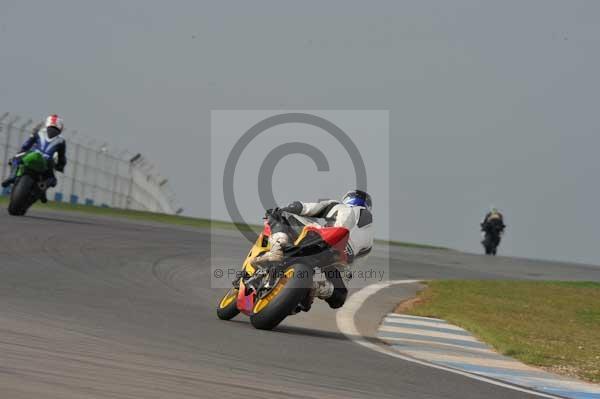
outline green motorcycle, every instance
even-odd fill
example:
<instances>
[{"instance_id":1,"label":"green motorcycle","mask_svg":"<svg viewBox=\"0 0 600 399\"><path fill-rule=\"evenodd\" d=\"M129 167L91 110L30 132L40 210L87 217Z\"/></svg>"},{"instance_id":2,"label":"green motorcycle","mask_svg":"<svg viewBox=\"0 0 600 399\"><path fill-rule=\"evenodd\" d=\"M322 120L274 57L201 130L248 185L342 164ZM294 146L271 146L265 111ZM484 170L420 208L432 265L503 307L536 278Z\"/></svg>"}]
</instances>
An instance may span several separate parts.
<instances>
[{"instance_id":1,"label":"green motorcycle","mask_svg":"<svg viewBox=\"0 0 600 399\"><path fill-rule=\"evenodd\" d=\"M19 161L16 174L16 180L13 186L8 207L8 211L10 215L19 216L23 216L34 203L44 196L45 192L49 186L48 169L53 166L44 158L42 154L36 151L32 151L27 153L17 155L16 157Z\"/></svg>"}]
</instances>

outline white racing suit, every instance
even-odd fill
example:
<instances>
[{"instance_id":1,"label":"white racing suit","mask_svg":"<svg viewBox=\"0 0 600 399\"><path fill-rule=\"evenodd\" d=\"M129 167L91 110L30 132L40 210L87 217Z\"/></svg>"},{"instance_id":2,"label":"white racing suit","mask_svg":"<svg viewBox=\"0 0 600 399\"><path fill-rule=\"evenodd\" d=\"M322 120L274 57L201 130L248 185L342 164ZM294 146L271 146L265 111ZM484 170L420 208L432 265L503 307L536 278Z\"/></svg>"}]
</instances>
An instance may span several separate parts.
<instances>
[{"instance_id":1,"label":"white racing suit","mask_svg":"<svg viewBox=\"0 0 600 399\"><path fill-rule=\"evenodd\" d=\"M311 220L303 220L303 217L322 219L328 226L337 227L346 227L349 231L349 238L346 250L349 264L358 258L365 258L370 252L373 245L372 213L365 207L347 205L334 200L328 200L314 203L297 201L280 210L300 216L296 219L305 224L311 224ZM336 269L333 273L325 273L326 280L315 282L314 295L326 301L333 308L339 308L344 304L348 292L341 275ZM279 260L283 255L283 248L291 242L288 233L274 224L272 228L272 234L270 238L271 251L263 256L267 259Z\"/></svg>"}]
</instances>

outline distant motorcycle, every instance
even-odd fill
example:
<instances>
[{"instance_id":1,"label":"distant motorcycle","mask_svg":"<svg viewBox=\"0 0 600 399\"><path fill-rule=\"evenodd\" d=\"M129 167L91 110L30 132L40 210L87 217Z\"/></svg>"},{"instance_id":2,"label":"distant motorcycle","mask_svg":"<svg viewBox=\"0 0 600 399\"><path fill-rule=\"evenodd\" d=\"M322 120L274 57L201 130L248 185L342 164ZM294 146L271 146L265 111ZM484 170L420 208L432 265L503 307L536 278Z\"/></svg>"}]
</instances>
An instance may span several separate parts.
<instances>
[{"instance_id":1,"label":"distant motorcycle","mask_svg":"<svg viewBox=\"0 0 600 399\"><path fill-rule=\"evenodd\" d=\"M502 234L504 228L504 224L498 224L494 223L484 227L484 238L482 244L485 250L486 255L496 256L498 246L500 245Z\"/></svg>"},{"instance_id":2,"label":"distant motorcycle","mask_svg":"<svg viewBox=\"0 0 600 399\"><path fill-rule=\"evenodd\" d=\"M232 287L222 298L217 307L217 316L223 320L232 319L241 312L248 316L252 325L258 329L271 330L290 315L309 310L312 302L311 294L314 274L317 268L326 273L335 268L339 270L348 266L348 256L345 250L349 237L348 229L341 227L328 227L326 222L319 224L306 218L284 212L282 216L292 221L289 225L295 225L297 237L293 246L285 251L283 263L264 267L255 267L249 262L253 258L268 251L270 247L269 240L271 229L267 219L263 231L245 259L240 273Z\"/></svg>"},{"instance_id":3,"label":"distant motorcycle","mask_svg":"<svg viewBox=\"0 0 600 399\"><path fill-rule=\"evenodd\" d=\"M8 207L8 211L10 215L19 216L25 215L29 208L40 199L49 186L49 180L47 172L51 165L39 152L35 151L19 154L15 157L20 160L17 167L16 180L13 186Z\"/></svg>"}]
</instances>

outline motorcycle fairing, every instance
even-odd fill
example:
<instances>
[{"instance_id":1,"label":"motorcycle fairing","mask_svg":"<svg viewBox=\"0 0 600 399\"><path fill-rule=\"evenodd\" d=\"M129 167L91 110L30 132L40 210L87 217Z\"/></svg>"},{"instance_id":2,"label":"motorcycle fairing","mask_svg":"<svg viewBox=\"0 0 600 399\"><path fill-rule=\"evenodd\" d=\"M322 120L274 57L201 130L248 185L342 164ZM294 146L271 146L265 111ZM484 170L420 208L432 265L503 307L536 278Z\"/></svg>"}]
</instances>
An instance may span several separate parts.
<instances>
[{"instance_id":1,"label":"motorcycle fairing","mask_svg":"<svg viewBox=\"0 0 600 399\"><path fill-rule=\"evenodd\" d=\"M31 151L26 154L20 159L20 163L19 168L17 172L17 176L22 176L26 170L30 170L36 173L42 173L48 169L48 165L46 160L41 153L35 151Z\"/></svg>"},{"instance_id":2,"label":"motorcycle fairing","mask_svg":"<svg viewBox=\"0 0 600 399\"><path fill-rule=\"evenodd\" d=\"M240 286L237 299L236 305L238 309L243 313L249 316L253 313L255 298L255 293L252 289L248 295L246 295L246 288L243 282L244 281L240 281Z\"/></svg>"},{"instance_id":3,"label":"motorcycle fairing","mask_svg":"<svg viewBox=\"0 0 600 399\"><path fill-rule=\"evenodd\" d=\"M349 237L349 230L343 227L320 227L312 225L304 227L294 243L294 247L287 253L282 267L301 261L320 267L334 262L343 263L347 262L347 256L345 250ZM250 264L250 260L269 250L270 246L268 238L271 233L269 224L265 223L264 229L257 239L245 260L242 269L247 276L252 276L257 270ZM236 304L239 311L247 315L252 315L256 299L256 293L254 289L247 289L243 277L240 282Z\"/></svg>"},{"instance_id":4,"label":"motorcycle fairing","mask_svg":"<svg viewBox=\"0 0 600 399\"><path fill-rule=\"evenodd\" d=\"M292 258L313 257L312 262L316 261L320 266L324 260L326 264L327 259L322 259L318 262L318 258L328 258L335 257L338 262L347 263L348 259L345 249L349 239L349 230L344 227L327 227L305 226L298 238L295 242L295 246L289 255Z\"/></svg>"}]
</instances>

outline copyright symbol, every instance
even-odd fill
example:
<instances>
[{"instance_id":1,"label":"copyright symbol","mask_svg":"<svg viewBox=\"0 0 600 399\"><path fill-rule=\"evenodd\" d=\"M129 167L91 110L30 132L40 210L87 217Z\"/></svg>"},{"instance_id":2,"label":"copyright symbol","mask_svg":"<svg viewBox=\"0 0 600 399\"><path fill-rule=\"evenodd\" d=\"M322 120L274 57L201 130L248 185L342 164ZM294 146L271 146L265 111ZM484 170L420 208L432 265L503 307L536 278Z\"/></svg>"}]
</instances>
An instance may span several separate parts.
<instances>
[{"instance_id":1,"label":"copyright symbol","mask_svg":"<svg viewBox=\"0 0 600 399\"><path fill-rule=\"evenodd\" d=\"M224 273L222 269L215 269L213 273L214 277L219 279L223 277L224 275Z\"/></svg>"},{"instance_id":2,"label":"copyright symbol","mask_svg":"<svg viewBox=\"0 0 600 399\"><path fill-rule=\"evenodd\" d=\"M367 191L367 174L364 161L356 145L344 131L332 122L316 115L305 113L284 113L269 117L257 123L245 132L235 144L228 156L225 166L223 177L223 197L226 208L238 231L251 242L256 242L257 236L244 220L236 202L234 190L234 177L237 164L245 148L258 136L265 131L276 126L286 124L303 124L317 127L328 133L340 143L350 158L354 168L356 183L355 188ZM258 190L259 196L264 209L274 208L276 206L272 184L275 167L280 160L289 154L302 154L312 159L315 163L318 171L329 171L329 165L325 156L319 149L310 144L298 142L291 142L280 146L271 151L266 157L259 171Z\"/></svg>"}]
</instances>

